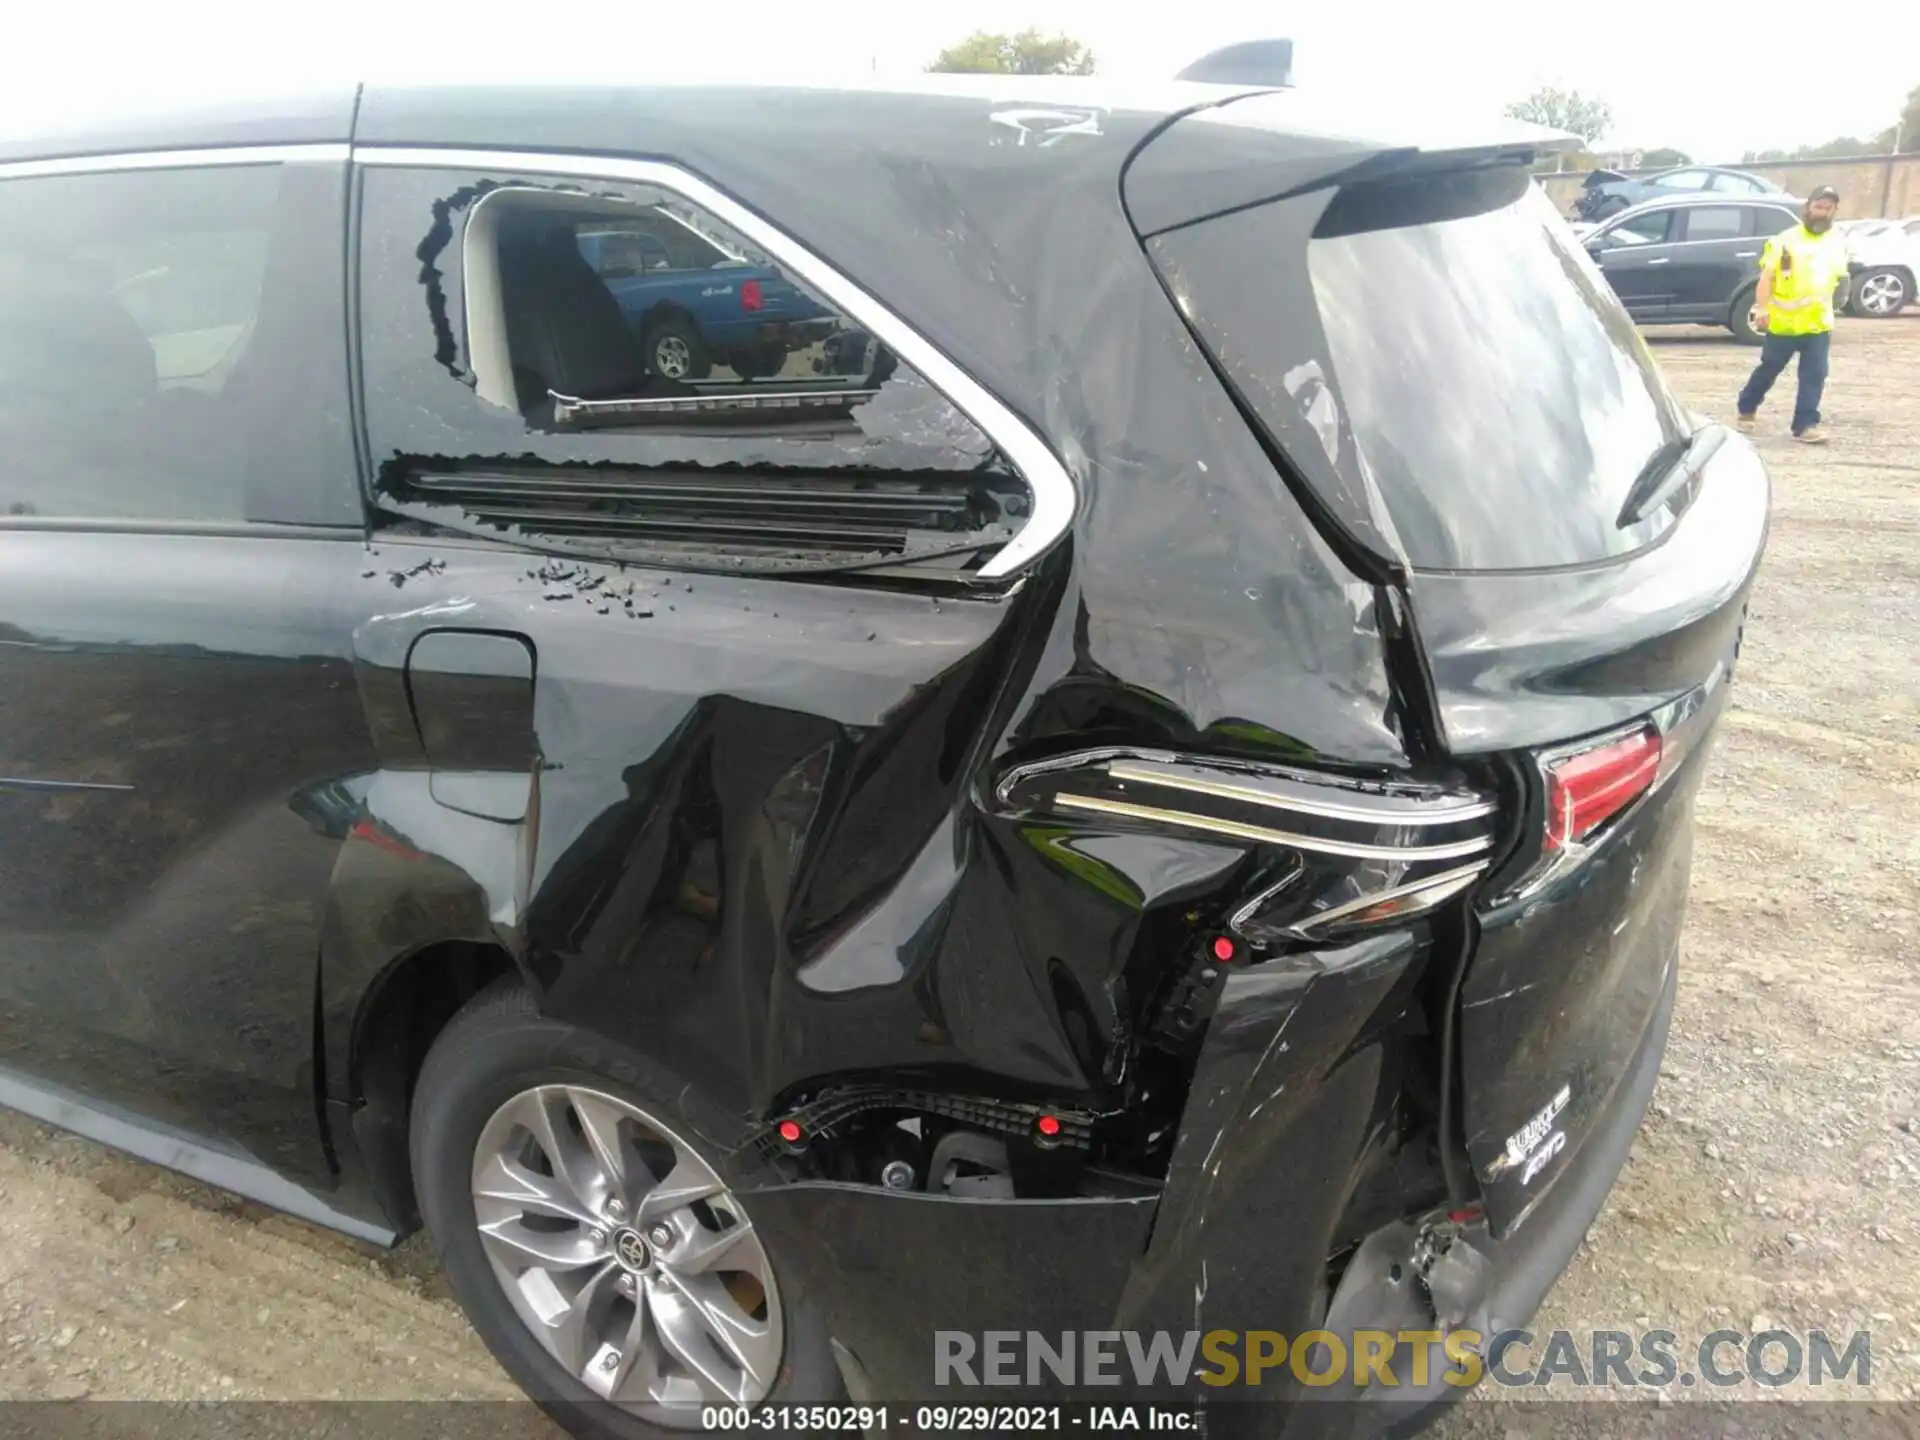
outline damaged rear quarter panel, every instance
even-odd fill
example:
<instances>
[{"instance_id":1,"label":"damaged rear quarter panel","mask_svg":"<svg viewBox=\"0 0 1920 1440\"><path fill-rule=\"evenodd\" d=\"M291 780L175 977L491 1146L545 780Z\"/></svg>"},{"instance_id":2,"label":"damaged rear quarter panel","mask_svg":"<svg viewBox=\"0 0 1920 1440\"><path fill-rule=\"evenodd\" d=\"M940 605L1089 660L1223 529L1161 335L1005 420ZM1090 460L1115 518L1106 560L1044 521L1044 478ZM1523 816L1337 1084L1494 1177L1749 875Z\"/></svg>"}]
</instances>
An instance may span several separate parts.
<instances>
[{"instance_id":1,"label":"damaged rear quarter panel","mask_svg":"<svg viewBox=\"0 0 1920 1440\"><path fill-rule=\"evenodd\" d=\"M1347 570L1300 509L1198 351L1146 261L1119 202L1120 166L1165 110L1091 110L1062 125L1010 124L993 95L848 97L822 92L411 95L372 90L363 104L360 143L615 151L681 163L775 221L899 313L1036 428L1074 476L1078 510L1072 531L1008 592L974 597L806 579L683 573L390 529L375 542L405 585L369 580L370 617L355 637L364 688L390 694L411 643L431 628L523 636L534 654L535 803L519 827L448 812L404 837L463 876L441 890L459 934L485 929L513 953L549 1013L647 1050L737 1114L741 1144L785 1097L848 1075L910 1073L962 1088L1114 1104L1113 1050L1157 976L1148 918L1174 902L1219 902L1245 851L1073 827L1060 831L991 812L992 778L1022 759L1101 742L1223 752L1380 777L1409 767L1405 718L1386 670L1376 590ZM1311 1313L1319 1260L1310 1237L1283 1273L1269 1269L1256 1220L1307 1237L1330 1230L1349 1180L1324 1138L1374 1112L1383 1070L1360 1035L1419 957L1354 950L1291 971L1235 977L1223 1046L1209 1048L1195 1128L1181 1140L1151 1249L1125 1284L1108 1268L1061 1313L1088 1328L1115 1314L1189 1319L1195 1286L1221 1284L1207 1317L1292 1328ZM548 435L476 402L449 338L456 191L473 194L478 176L373 175L416 212L417 227L361 236L363 386L375 470L399 458L592 464L593 437ZM855 1224L870 1206L913 1206L932 1254L984 1243L999 1203L825 1195L821 1211ZM414 915L352 961L343 991L390 965ZM1111 1242L1138 1253L1138 1200L1110 1207ZM900 1386L924 1384L919 1338L893 1347ZM670 462L699 469L736 455L695 437ZM1253 1139L1222 1175L1210 1153L1243 1125ZM858 145L840 144L852 105L867 121ZM1312 1172L1278 1201L1274 1177Z\"/></svg>"}]
</instances>

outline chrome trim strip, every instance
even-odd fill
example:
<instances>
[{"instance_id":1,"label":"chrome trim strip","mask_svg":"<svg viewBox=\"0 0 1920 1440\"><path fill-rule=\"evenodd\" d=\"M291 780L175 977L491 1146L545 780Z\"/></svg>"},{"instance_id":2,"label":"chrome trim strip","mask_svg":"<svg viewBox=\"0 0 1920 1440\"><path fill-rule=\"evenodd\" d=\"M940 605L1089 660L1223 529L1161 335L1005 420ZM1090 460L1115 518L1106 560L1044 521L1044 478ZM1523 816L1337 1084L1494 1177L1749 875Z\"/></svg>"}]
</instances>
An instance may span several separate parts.
<instances>
[{"instance_id":1,"label":"chrome trim strip","mask_svg":"<svg viewBox=\"0 0 1920 1440\"><path fill-rule=\"evenodd\" d=\"M1036 431L932 344L859 285L732 196L682 168L661 162L605 156L495 150L354 146L351 158L359 165L503 171L513 175L539 175L651 185L671 191L706 210L753 241L867 329L946 396L993 440L1026 480L1033 508L1022 529L975 574L982 579L1003 578L1024 567L1068 531L1077 509L1077 492L1063 465Z\"/></svg>"},{"instance_id":2,"label":"chrome trim strip","mask_svg":"<svg viewBox=\"0 0 1920 1440\"><path fill-rule=\"evenodd\" d=\"M1010 803L1013 790L1023 782L1047 774L1104 766L1111 775L1114 762L1140 762L1170 766L1212 766L1218 769L1233 762L1210 756L1139 746L1102 746L1069 753L1017 766L1006 772L995 787L995 798L1002 804ZM1269 766L1276 778L1308 788L1325 788L1334 793L1340 788L1327 782L1332 777L1316 777L1280 764ZM1381 814L1368 809L1356 818L1379 823ZM1425 797L1399 793L1391 798L1419 801ZM1463 814L1447 816L1450 821L1477 817ZM1486 813L1497 812L1497 803L1488 803Z\"/></svg>"},{"instance_id":3,"label":"chrome trim strip","mask_svg":"<svg viewBox=\"0 0 1920 1440\"><path fill-rule=\"evenodd\" d=\"M550 389L547 394L554 403L554 422L565 423L584 416L607 415L647 416L710 413L734 413L765 410L826 410L846 407L849 401L870 399L880 392L870 389L821 390L808 392L775 392L744 394L717 393L688 396L638 397L593 400L565 395Z\"/></svg>"},{"instance_id":4,"label":"chrome trim strip","mask_svg":"<svg viewBox=\"0 0 1920 1440\"><path fill-rule=\"evenodd\" d=\"M1163 774L1123 762L1107 764L1107 774L1113 779L1241 801L1315 817L1387 825L1421 826L1461 822L1493 814L1497 807L1493 802L1472 802L1424 813L1401 813L1274 795L1246 786L1188 776Z\"/></svg>"},{"instance_id":5,"label":"chrome trim strip","mask_svg":"<svg viewBox=\"0 0 1920 1440\"><path fill-rule=\"evenodd\" d=\"M351 147L344 143L314 143L310 144L250 146L90 155L0 163L0 180L64 175L299 162L346 162L351 156Z\"/></svg>"},{"instance_id":6,"label":"chrome trim strip","mask_svg":"<svg viewBox=\"0 0 1920 1440\"><path fill-rule=\"evenodd\" d=\"M1240 934L1245 924L1279 894L1301 881L1306 876L1306 869L1303 863L1295 859L1292 870L1278 880L1266 886L1232 913L1228 921L1228 929Z\"/></svg>"},{"instance_id":7,"label":"chrome trim strip","mask_svg":"<svg viewBox=\"0 0 1920 1440\"><path fill-rule=\"evenodd\" d=\"M1422 894L1427 900L1422 910L1429 909L1460 892L1487 868L1487 861L1480 862L1368 895L1304 918L1286 929L1305 938L1336 924L1342 919L1396 899Z\"/></svg>"},{"instance_id":8,"label":"chrome trim strip","mask_svg":"<svg viewBox=\"0 0 1920 1440\"><path fill-rule=\"evenodd\" d=\"M1257 842L1279 844L1306 851L1350 858L1410 861L1466 858L1487 851L1492 843L1491 835L1443 845L1420 847L1395 847L1355 844L1274 830L1230 821L1103 798L1062 792L1053 797L1054 806L1150 821L1209 832Z\"/></svg>"},{"instance_id":9,"label":"chrome trim strip","mask_svg":"<svg viewBox=\"0 0 1920 1440\"><path fill-rule=\"evenodd\" d=\"M22 789L42 791L132 792L135 787L130 784L111 782L88 782L40 779L0 776L0 789Z\"/></svg>"}]
</instances>

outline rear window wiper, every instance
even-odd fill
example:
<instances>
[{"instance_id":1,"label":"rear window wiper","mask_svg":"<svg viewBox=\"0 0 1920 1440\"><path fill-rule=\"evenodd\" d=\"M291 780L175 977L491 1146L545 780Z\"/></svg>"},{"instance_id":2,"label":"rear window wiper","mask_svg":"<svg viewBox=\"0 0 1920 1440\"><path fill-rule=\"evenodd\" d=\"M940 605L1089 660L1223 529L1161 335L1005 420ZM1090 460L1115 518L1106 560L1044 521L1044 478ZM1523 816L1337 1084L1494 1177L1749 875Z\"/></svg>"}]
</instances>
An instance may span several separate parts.
<instances>
[{"instance_id":1,"label":"rear window wiper","mask_svg":"<svg viewBox=\"0 0 1920 1440\"><path fill-rule=\"evenodd\" d=\"M1687 437L1679 437L1664 444L1654 452L1631 486L1616 520L1616 526L1623 529L1637 523L1654 512L1693 481L1726 439L1728 432L1723 425L1709 423Z\"/></svg>"}]
</instances>

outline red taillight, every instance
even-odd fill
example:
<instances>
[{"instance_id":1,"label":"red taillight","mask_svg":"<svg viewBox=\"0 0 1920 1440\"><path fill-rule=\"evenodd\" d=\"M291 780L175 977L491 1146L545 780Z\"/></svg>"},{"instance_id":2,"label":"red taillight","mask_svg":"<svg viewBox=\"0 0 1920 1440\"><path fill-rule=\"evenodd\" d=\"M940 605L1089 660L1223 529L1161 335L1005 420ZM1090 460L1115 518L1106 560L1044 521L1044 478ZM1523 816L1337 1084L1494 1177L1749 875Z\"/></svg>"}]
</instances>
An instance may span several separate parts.
<instances>
[{"instance_id":1,"label":"red taillight","mask_svg":"<svg viewBox=\"0 0 1920 1440\"><path fill-rule=\"evenodd\" d=\"M1547 792L1546 846L1553 850L1583 840L1610 817L1621 811L1653 784L1660 766L1661 742L1657 733L1650 729L1553 761L1546 768Z\"/></svg>"},{"instance_id":2,"label":"red taillight","mask_svg":"<svg viewBox=\"0 0 1920 1440\"><path fill-rule=\"evenodd\" d=\"M750 279L743 282L739 288L740 305L744 311L755 312L763 310L765 303L762 285L758 279Z\"/></svg>"}]
</instances>

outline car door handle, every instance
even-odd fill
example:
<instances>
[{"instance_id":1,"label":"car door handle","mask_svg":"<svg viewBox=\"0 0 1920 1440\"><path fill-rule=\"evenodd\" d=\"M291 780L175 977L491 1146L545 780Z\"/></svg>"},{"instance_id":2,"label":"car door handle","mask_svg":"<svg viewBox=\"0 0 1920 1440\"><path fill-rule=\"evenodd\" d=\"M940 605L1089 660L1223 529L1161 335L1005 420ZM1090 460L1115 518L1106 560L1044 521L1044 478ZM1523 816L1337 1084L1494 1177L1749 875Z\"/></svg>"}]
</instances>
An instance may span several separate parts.
<instances>
[{"instance_id":1,"label":"car door handle","mask_svg":"<svg viewBox=\"0 0 1920 1440\"><path fill-rule=\"evenodd\" d=\"M1647 264L1650 266L1664 265L1670 263L1671 257L1653 257L1648 259Z\"/></svg>"},{"instance_id":2,"label":"car door handle","mask_svg":"<svg viewBox=\"0 0 1920 1440\"><path fill-rule=\"evenodd\" d=\"M1753 258L1758 255L1759 251L1747 251L1743 252L1735 252L1735 258Z\"/></svg>"}]
</instances>

